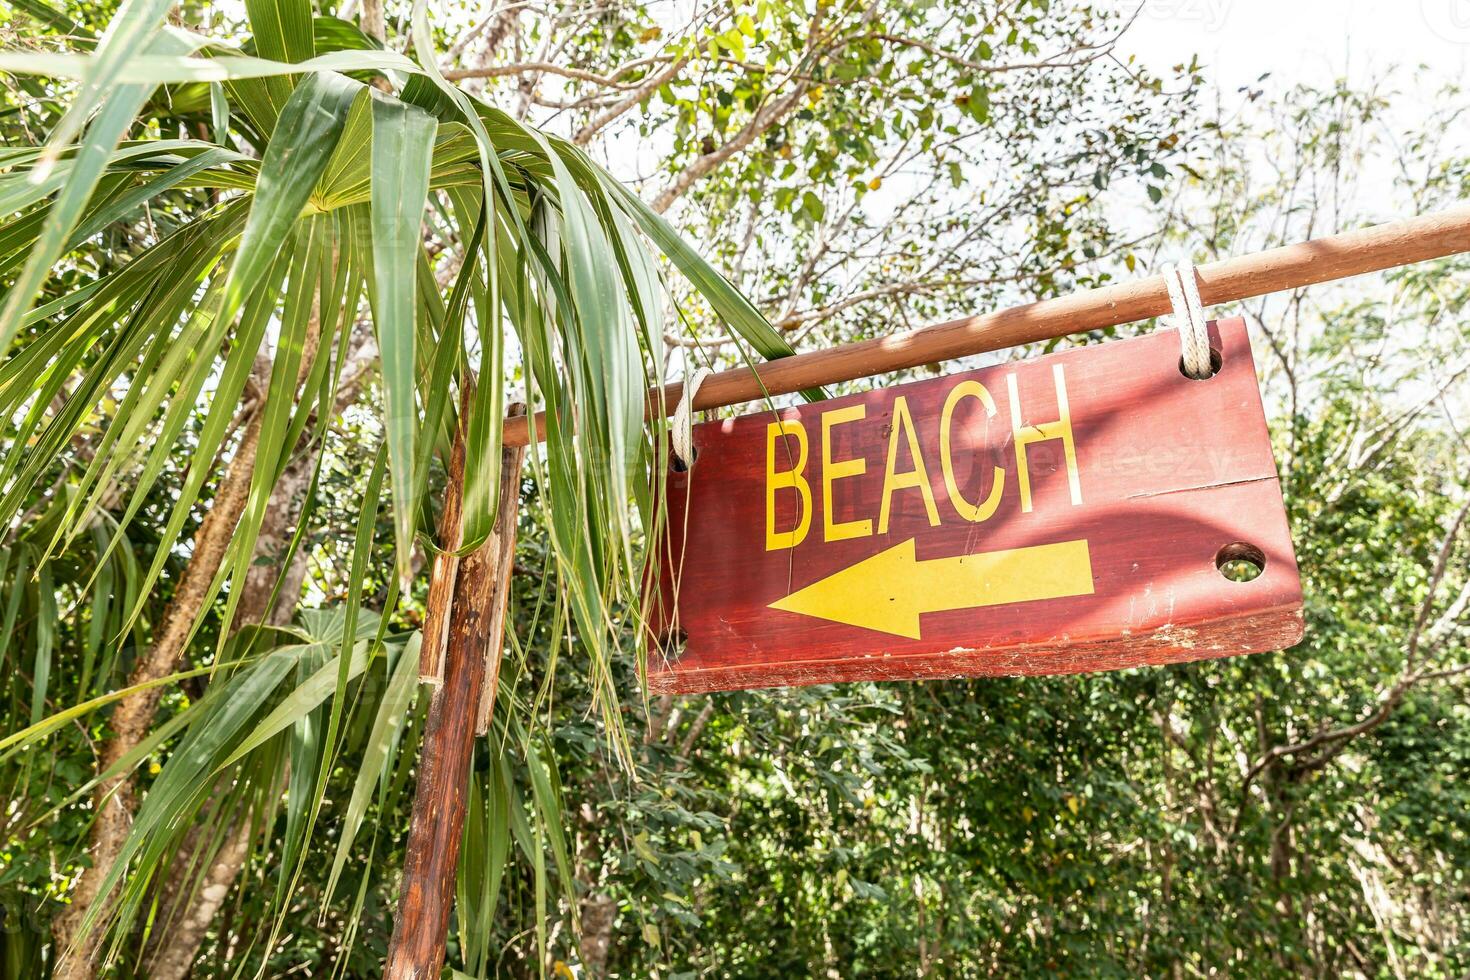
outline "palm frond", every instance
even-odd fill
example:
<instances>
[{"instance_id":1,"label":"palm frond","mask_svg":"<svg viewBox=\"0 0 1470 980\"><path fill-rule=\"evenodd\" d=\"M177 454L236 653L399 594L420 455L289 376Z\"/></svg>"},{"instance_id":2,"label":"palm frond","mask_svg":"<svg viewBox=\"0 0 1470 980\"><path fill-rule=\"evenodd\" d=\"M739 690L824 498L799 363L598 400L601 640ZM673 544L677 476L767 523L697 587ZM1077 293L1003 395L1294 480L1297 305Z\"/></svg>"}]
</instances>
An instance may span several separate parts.
<instances>
[{"instance_id":1,"label":"palm frond","mask_svg":"<svg viewBox=\"0 0 1470 980\"><path fill-rule=\"evenodd\" d=\"M639 639L640 545L660 518L649 491L663 474L663 419L644 422L647 389L662 385L664 321L674 302L665 275L683 274L756 358L793 353L765 318L663 220L571 143L546 136L452 85L438 72L424 5L413 8L413 58L385 50L348 23L313 15L305 0L248 0L252 39L240 48L162 24L166 3L129 0L102 41L74 53L0 51L0 70L78 82L74 105L46 146L0 149L0 412L13 425L0 459L0 528L11 529L0 572L7 585L0 659L21 653L10 628L22 619L30 683L21 731L0 740L0 752L18 752L120 699L209 673L210 686L67 799L126 774L172 744L167 763L149 787L122 855L106 872L84 924L119 939L154 916L163 871L196 825L210 824L201 855L218 846L223 826L265 827L283 813L276 910L289 908L339 759L358 759L328 878L328 897L340 887L367 812L399 794L419 728L412 708L417 638L388 632L435 518L424 493L457 425L467 431L462 549L482 543L493 526L509 377L520 378L529 407L546 411L546 443L530 455L561 593L549 605L558 629L576 636L608 731L622 732L612 663ZM273 490L295 454L329 428L351 332L370 323L379 350L380 448L362 500L340 619L307 619L296 642L270 647L281 631L233 628ZM92 561L68 577L91 601L82 686L118 683L120 642L150 635L149 613L228 463L249 474L227 550L190 628L199 666L97 696L47 715L59 619L50 569L89 547ZM461 891L478 896L480 918L461 916L466 962L489 963L488 914L514 843L533 865L538 905L547 907L551 878L573 881L557 775L529 718L533 703L510 697L497 714L484 778L478 779L467 850L487 863L460 876ZM56 275L62 258L147 206L188 200L188 220L145 241L103 276ZM390 502L395 580L380 596L367 586L380 498ZM183 119L194 139L123 139L141 121ZM431 255L423 242L426 213L451 259ZM131 543L158 498L145 553ZM188 865L196 888L207 859ZM50 493L42 521L31 512Z\"/></svg>"}]
</instances>

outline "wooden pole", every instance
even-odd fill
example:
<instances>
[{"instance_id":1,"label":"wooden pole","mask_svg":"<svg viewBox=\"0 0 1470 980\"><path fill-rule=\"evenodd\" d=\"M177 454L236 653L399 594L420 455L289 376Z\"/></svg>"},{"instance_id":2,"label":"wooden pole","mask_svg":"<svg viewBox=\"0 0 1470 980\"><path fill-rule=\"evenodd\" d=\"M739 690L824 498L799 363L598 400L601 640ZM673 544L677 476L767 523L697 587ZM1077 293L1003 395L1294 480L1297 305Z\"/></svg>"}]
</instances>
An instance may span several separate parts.
<instances>
[{"instance_id":1,"label":"wooden pole","mask_svg":"<svg viewBox=\"0 0 1470 980\"><path fill-rule=\"evenodd\" d=\"M692 403L695 410L705 410L836 383L1133 322L1170 313L1171 307L1163 276L1156 276L853 343L714 374L705 379ZM1464 207L1197 266L1202 302L1214 305L1368 273L1470 251L1470 208ZM675 384L649 391L649 413L672 414L678 405L682 386ZM503 443L512 446L526 445L531 437L528 418L506 419ZM545 439L544 416L535 415L537 440Z\"/></svg>"},{"instance_id":2,"label":"wooden pole","mask_svg":"<svg viewBox=\"0 0 1470 980\"><path fill-rule=\"evenodd\" d=\"M384 974L387 980L427 980L441 975L465 815L468 775L487 676L498 674L503 622L514 548L523 448L509 446L502 451L499 503L494 532L479 548L455 562L435 565L436 576L454 568L452 590L442 630L425 623L424 646L443 636L441 655L429 670L443 679L433 694L424 732L398 909ZM450 496L455 502L455 522L463 478L463 428L456 437L450 468ZM458 528L440 527L441 539L458 542Z\"/></svg>"}]
</instances>

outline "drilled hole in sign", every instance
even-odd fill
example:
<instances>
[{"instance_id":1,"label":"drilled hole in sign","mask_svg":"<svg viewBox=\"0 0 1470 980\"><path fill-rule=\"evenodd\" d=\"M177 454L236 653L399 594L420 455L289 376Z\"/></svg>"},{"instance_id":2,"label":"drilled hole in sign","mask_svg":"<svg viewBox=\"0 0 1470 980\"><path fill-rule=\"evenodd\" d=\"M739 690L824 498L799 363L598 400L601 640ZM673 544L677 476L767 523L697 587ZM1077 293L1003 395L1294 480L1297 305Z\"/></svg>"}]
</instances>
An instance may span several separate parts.
<instances>
[{"instance_id":1,"label":"drilled hole in sign","mask_svg":"<svg viewBox=\"0 0 1470 980\"><path fill-rule=\"evenodd\" d=\"M1220 549L1215 560L1216 566L1222 576L1230 581L1243 583L1252 581L1262 575L1266 566L1265 556L1259 548L1246 543L1231 543Z\"/></svg>"},{"instance_id":2,"label":"drilled hole in sign","mask_svg":"<svg viewBox=\"0 0 1470 980\"><path fill-rule=\"evenodd\" d=\"M1188 379L1201 381L1208 380L1216 375L1222 369L1223 359L1221 352L1211 347L1210 352L1210 367L1209 374L1203 378L1195 378L1187 372L1183 356L1179 360L1179 372Z\"/></svg>"},{"instance_id":3,"label":"drilled hole in sign","mask_svg":"<svg viewBox=\"0 0 1470 980\"><path fill-rule=\"evenodd\" d=\"M690 470L694 462L697 462L699 451L695 448L692 453L692 459L688 464L676 454L671 454L671 469L675 472L683 473Z\"/></svg>"},{"instance_id":4,"label":"drilled hole in sign","mask_svg":"<svg viewBox=\"0 0 1470 980\"><path fill-rule=\"evenodd\" d=\"M681 648L687 643L688 635L683 629L677 627L658 634L655 638L655 645L667 654L671 654Z\"/></svg>"}]
</instances>

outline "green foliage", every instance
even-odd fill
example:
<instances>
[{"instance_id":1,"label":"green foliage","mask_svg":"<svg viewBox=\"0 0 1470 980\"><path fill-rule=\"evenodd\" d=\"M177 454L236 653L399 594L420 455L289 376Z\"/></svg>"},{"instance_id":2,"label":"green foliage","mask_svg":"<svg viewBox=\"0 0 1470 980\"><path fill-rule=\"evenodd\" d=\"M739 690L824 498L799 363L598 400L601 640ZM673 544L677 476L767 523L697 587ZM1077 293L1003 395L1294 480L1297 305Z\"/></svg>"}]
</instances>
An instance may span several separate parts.
<instances>
[{"instance_id":1,"label":"green foliage","mask_svg":"<svg viewBox=\"0 0 1470 980\"><path fill-rule=\"evenodd\" d=\"M477 745L450 943L450 967L470 976L607 976L1460 975L1470 968L1466 570L1463 359L1470 264L1456 258L1250 310L1308 599L1308 641L1283 654L1089 677L830 687L647 702L639 688L637 585L664 433L640 423L644 387L661 379L674 343L725 366L1087 286L1137 271L1169 204L1227 254L1371 217L1344 192L1384 154L1391 97L1337 87L1283 96L1216 128L1194 126L1194 63L1166 83L1105 58L1117 18L1083 4L754 4L667 38L648 5L521 15L524 38L586 73L632 64L611 87L573 76L550 95L518 76L462 89L439 76L426 10L388 9L398 34L387 46L306 3L255 3L210 41L139 17L97 53L110 8L56 10L25 0L38 38L6 52L0 283L14 343L0 358L0 716L0 978L42 976L56 958L46 933L86 858L95 785L130 772L142 806L100 912L116 976L148 975L241 826L243 872L198 949L193 976L379 976L391 929L426 703L415 677L426 559L460 403L471 440L466 543L489 531L503 400L517 387L549 416L549 440L528 465L507 647L491 734ZM97 771L109 717L182 581L194 537L244 439L239 405L255 400L263 421L242 518L177 672L148 683L161 708L144 740L107 771ZM1429 209L1466 195L1470 163L1444 145L1463 100L1450 91L1426 125L1397 139L1405 208ZM573 136L629 91L681 60L686 67L638 99L604 149L543 134L520 114L565 112ZM278 591L298 559L310 567L289 627L237 623L252 571L271 570ZM280 555L256 547L276 486L315 451L304 509ZM656 209L601 169L636 137L668 188L702 175ZM365 395L343 407L363 335L377 341ZM150 58L147 34L202 61Z\"/></svg>"},{"instance_id":2,"label":"green foliage","mask_svg":"<svg viewBox=\"0 0 1470 980\"><path fill-rule=\"evenodd\" d=\"M0 527L12 528L5 615L27 646L26 692L11 684L20 731L6 742L24 747L118 698L86 699L93 678L112 688L129 669L118 636L156 642L155 614L222 455L250 468L247 499L224 560L187 627L195 642L214 636L210 693L163 724L149 751L188 729L146 797L120 861L100 870L104 901L88 909L83 929L111 928L114 955L149 910L197 815L222 829L236 822L268 827L281 792L289 802L274 911L290 907L305 850L352 719L352 680L363 668L346 639L334 670L274 651L231 678L234 613L244 593L272 492L298 446L322 441L364 295L380 353L387 469L381 455L362 501L343 609L350 638L374 561L377 500L386 479L392 490L398 582L408 584L419 528L432 529L432 512L420 506L429 455L456 421L450 390L478 388L466 426L474 440L472 489L496 486L506 325L518 338L531 400L548 408L552 451L532 469L549 485L555 558L593 671L603 673L621 636L606 604L636 598L641 577L630 545L639 513L632 494L648 482L643 392L658 379L650 321L662 308L663 281L635 227L645 224L765 357L791 350L707 263L570 143L551 140L446 84L426 61L443 101L423 84L424 67L314 19L307 2L248 3L249 43L242 49L167 26L158 4L129 4L95 50L81 55L36 50L0 52L6 71L79 82L45 144L4 149L0 204L13 218L3 241L7 276L0 318L0 412L13 423L0 469ZM55 580L56 564L79 561L78 540L96 539L92 568L76 568L76 593L103 590L83 659L83 692L77 709L50 714L66 583ZM254 765L228 788L216 789L216 767L291 668L311 674L293 700L331 698L323 716L274 715L221 766ZM429 194L454 239L472 242L447 306L435 288L419 225ZM87 238L150 205L170 210L177 222L121 255L98 254ZM51 274L68 246L96 261L96 275L79 281ZM484 537L495 501L467 496L468 547ZM389 70L404 84L387 95L344 73ZM48 796L25 791L10 823L24 827ZM541 808L554 806L541 766L527 770ZM242 437L235 422L247 390L260 408ZM375 744L374 764L385 765L390 725ZM151 679L118 697L150 693L164 681ZM149 538L147 554L135 563L137 533ZM131 751L125 774L145 758ZM282 725L298 730L286 748ZM195 881L209 862L194 858Z\"/></svg>"}]
</instances>

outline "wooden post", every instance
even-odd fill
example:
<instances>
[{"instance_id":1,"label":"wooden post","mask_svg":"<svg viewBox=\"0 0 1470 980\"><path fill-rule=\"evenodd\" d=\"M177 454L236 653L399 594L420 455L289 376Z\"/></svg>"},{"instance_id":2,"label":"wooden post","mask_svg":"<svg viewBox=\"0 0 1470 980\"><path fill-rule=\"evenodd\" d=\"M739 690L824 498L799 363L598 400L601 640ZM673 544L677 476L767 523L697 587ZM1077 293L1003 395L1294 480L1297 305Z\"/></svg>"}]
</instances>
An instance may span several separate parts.
<instances>
[{"instance_id":1,"label":"wooden post","mask_svg":"<svg viewBox=\"0 0 1470 980\"><path fill-rule=\"evenodd\" d=\"M442 680L434 692L424 732L398 909L384 974L387 980L427 980L441 975L466 809L468 774L487 675L497 675L502 641L501 627L508 595L524 449L511 447L502 450L499 506L493 534L478 549L455 562L436 563L435 575L453 574L452 597L426 620L423 640L426 650L442 636L443 645L435 657L423 659ZM450 468L450 496L457 521L463 477L463 429L457 436ZM440 528L441 540L458 542L458 528Z\"/></svg>"}]
</instances>

